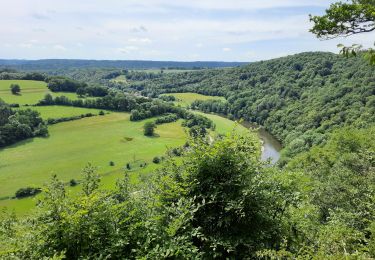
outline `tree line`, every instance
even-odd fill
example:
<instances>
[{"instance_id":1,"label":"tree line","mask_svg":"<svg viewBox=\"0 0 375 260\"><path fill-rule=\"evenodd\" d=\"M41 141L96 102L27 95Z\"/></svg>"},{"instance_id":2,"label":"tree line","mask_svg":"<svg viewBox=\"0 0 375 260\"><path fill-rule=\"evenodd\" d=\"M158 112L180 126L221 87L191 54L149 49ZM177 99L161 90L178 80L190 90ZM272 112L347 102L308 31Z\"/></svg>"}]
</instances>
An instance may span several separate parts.
<instances>
[{"instance_id":1,"label":"tree line","mask_svg":"<svg viewBox=\"0 0 375 260\"><path fill-rule=\"evenodd\" d=\"M22 110L21 109L14 111L10 106L0 99L0 147L6 146L28 138L39 136L48 136L48 130L39 113L30 109Z\"/></svg>"}]
</instances>

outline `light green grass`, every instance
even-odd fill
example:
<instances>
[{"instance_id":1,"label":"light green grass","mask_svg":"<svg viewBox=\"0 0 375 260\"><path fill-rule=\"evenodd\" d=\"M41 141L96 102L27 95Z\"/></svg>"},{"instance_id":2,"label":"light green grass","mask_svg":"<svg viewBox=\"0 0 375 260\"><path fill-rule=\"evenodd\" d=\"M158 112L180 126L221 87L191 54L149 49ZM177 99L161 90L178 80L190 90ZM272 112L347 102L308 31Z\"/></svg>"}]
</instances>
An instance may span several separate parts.
<instances>
[{"instance_id":1,"label":"light green grass","mask_svg":"<svg viewBox=\"0 0 375 260\"><path fill-rule=\"evenodd\" d=\"M0 98L6 102L10 104L15 103L22 105L26 105L27 104L31 105L35 104L39 101L44 98L45 94L49 93L53 96L60 96L64 95L70 99L78 99L77 95L74 93L52 93L47 87L47 83L39 81L23 80L0 80ZM10 84L16 84L20 85L21 89L21 93L18 95L13 95L10 90Z\"/></svg>"},{"instance_id":2,"label":"light green grass","mask_svg":"<svg viewBox=\"0 0 375 260\"><path fill-rule=\"evenodd\" d=\"M93 109L76 107L60 106L40 106L36 107L31 107L32 110L34 110L38 111L43 119L54 118L61 118L66 117L77 116L88 113L96 114L96 115L101 111L98 109ZM26 107L22 107L23 109Z\"/></svg>"},{"instance_id":3,"label":"light green grass","mask_svg":"<svg viewBox=\"0 0 375 260\"><path fill-rule=\"evenodd\" d=\"M134 156L150 163L154 156L163 155L167 147L182 145L185 140L185 133L179 122L171 123L158 126L156 133L161 137L147 137L143 135L143 122L130 122L128 113L113 113L108 115L89 118L49 126L50 137L30 139L0 150L0 197L13 196L17 189L31 185L40 186L48 180L51 175L56 174L64 181L68 181L73 178L79 179L81 169L89 162L99 167L99 173L103 174L123 168ZM109 166L110 161L116 162L114 167ZM126 138L134 138L127 142Z\"/></svg>"},{"instance_id":4,"label":"light green grass","mask_svg":"<svg viewBox=\"0 0 375 260\"><path fill-rule=\"evenodd\" d=\"M80 171L88 161L97 166L102 176L101 187L107 189L113 189L117 180L123 177L125 171L123 168L127 162L132 162L135 154L136 160L143 160L148 163L148 167L130 173L132 182L136 183L146 177L161 165L156 165L151 162L152 158L157 155L163 155L168 147L173 147L181 145L186 141L186 134L180 125L181 121L158 126L157 132L161 136L157 138L150 138L143 136L142 127L145 122L129 122L129 114L113 113L102 117L88 118L75 121L57 124L49 127L51 135L49 139L36 138L31 142L24 142L0 151L0 158L7 161L0 160L0 196L14 196L14 191L21 187L32 185L39 186L49 180L52 174L58 174L59 178L67 182L72 178L80 180ZM28 213L34 208L38 197L16 200L0 200L0 208L5 207L20 215ZM216 115L194 112L206 116L215 122L216 128L215 133L225 134L233 130L245 132L246 128L228 119ZM71 193L76 194L81 188L80 184L74 188L67 188ZM134 137L133 141L124 142L124 137ZM115 162L115 167L108 166L111 160Z\"/></svg>"},{"instance_id":5,"label":"light green grass","mask_svg":"<svg viewBox=\"0 0 375 260\"><path fill-rule=\"evenodd\" d=\"M175 93L171 94L164 94L167 95L171 95L175 97L176 97L177 101L176 104L184 107L188 106L193 102L196 100L212 100L212 99L216 100L220 100L225 101L225 99L224 97L212 96L208 96L195 93Z\"/></svg>"},{"instance_id":6,"label":"light green grass","mask_svg":"<svg viewBox=\"0 0 375 260\"><path fill-rule=\"evenodd\" d=\"M121 83L127 83L127 79L126 79L125 75L120 75L115 78L110 81Z\"/></svg>"},{"instance_id":7,"label":"light green grass","mask_svg":"<svg viewBox=\"0 0 375 260\"><path fill-rule=\"evenodd\" d=\"M240 124L226 118L213 114L207 114L202 112L196 111L194 111L194 113L202 115L210 119L214 122L215 126L215 132L219 134L226 134L233 131L234 130L240 133L243 133L249 131L248 128L247 128Z\"/></svg>"},{"instance_id":8,"label":"light green grass","mask_svg":"<svg viewBox=\"0 0 375 260\"><path fill-rule=\"evenodd\" d=\"M181 69L182 70L176 69L166 69L162 72L166 74L179 73L190 72L199 71L197 70L193 70L185 69L187 70ZM140 69L136 70L130 70L133 71L141 72L152 73L159 74L161 71L161 69Z\"/></svg>"}]
</instances>

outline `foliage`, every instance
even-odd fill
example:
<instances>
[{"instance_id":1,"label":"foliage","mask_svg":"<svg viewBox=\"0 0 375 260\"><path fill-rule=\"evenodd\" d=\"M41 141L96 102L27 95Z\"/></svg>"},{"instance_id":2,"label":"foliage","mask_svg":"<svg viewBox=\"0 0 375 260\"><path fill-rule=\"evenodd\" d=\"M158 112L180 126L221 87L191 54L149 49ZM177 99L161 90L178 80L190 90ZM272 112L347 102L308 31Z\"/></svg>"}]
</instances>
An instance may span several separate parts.
<instances>
[{"instance_id":1,"label":"foliage","mask_svg":"<svg viewBox=\"0 0 375 260\"><path fill-rule=\"evenodd\" d=\"M152 161L154 162L152 163L159 164L161 162L161 158L157 156L155 156Z\"/></svg>"},{"instance_id":2,"label":"foliage","mask_svg":"<svg viewBox=\"0 0 375 260\"><path fill-rule=\"evenodd\" d=\"M85 113L87 114L83 114L76 116L67 117L57 118L48 118L46 121L47 124L50 125L56 124L58 123L71 121L80 119L90 117L95 116L94 114L90 113Z\"/></svg>"},{"instance_id":3,"label":"foliage","mask_svg":"<svg viewBox=\"0 0 375 260\"><path fill-rule=\"evenodd\" d=\"M146 122L143 127L144 131L144 135L147 136L153 136L154 134L154 130L156 127L155 123L151 122Z\"/></svg>"},{"instance_id":4,"label":"foliage","mask_svg":"<svg viewBox=\"0 0 375 260\"><path fill-rule=\"evenodd\" d=\"M261 248L273 247L279 243L281 234L285 204L290 203L281 195L285 192L278 186L277 181L269 182L271 171L267 171L260 162L259 144L255 135L235 136L226 137L212 145L203 142L199 139L192 143L191 150L183 160L182 166L171 165L160 171L156 180L160 187L157 192L164 205L174 205L181 197L192 202L195 207L190 225L199 232L191 238L194 244L204 253L204 258L241 259L252 256L253 253Z\"/></svg>"},{"instance_id":5,"label":"foliage","mask_svg":"<svg viewBox=\"0 0 375 260\"><path fill-rule=\"evenodd\" d=\"M278 186L276 181L272 184L271 172L259 162L259 143L254 135L241 136L231 136L219 141L212 146L196 140L181 166L171 161L155 176L155 180L143 186L136 193L127 176L117 183L117 189L110 192L98 190L99 177L95 168L89 165L83 170L82 191L80 196L67 196L63 183L54 176L44 190L37 213L19 220L13 216L2 215L0 230L0 258L40 259L60 256L70 259L161 259L165 258L178 259L194 259L222 257L240 257L253 255L253 250L270 246L278 243L283 214L283 201L279 200L286 190Z\"/></svg>"},{"instance_id":6,"label":"foliage","mask_svg":"<svg viewBox=\"0 0 375 260\"><path fill-rule=\"evenodd\" d=\"M56 77L52 77L48 78L48 87L51 91L56 92L76 92L78 88L83 88L87 87L87 84L82 82L80 82L64 77L60 77L54 76Z\"/></svg>"},{"instance_id":7,"label":"foliage","mask_svg":"<svg viewBox=\"0 0 375 260\"><path fill-rule=\"evenodd\" d=\"M151 95L163 93L171 93L192 92L214 96L226 96L226 101L215 100L197 101L190 106L194 109L224 114L233 119L241 119L262 125L281 142L285 148L283 158L292 157L302 151L307 151L310 147L324 143L327 139L327 135L335 129L344 126L352 125L360 128L368 126L375 122L374 84L375 72L371 66L364 64L361 58L346 59L338 55L327 53L303 53L297 55L280 58L268 61L256 62L244 67L224 70L209 70L178 74L171 76L166 74L160 79L145 81L144 95Z\"/></svg>"},{"instance_id":8,"label":"foliage","mask_svg":"<svg viewBox=\"0 0 375 260\"><path fill-rule=\"evenodd\" d=\"M166 114L166 115L159 117L155 120L155 124L159 125L160 124L169 123L174 122L178 120L178 116L175 114Z\"/></svg>"},{"instance_id":9,"label":"foliage","mask_svg":"<svg viewBox=\"0 0 375 260\"><path fill-rule=\"evenodd\" d=\"M11 84L10 87L12 94L15 95L19 94L21 91L21 89L19 85L17 84Z\"/></svg>"},{"instance_id":10,"label":"foliage","mask_svg":"<svg viewBox=\"0 0 375 260\"><path fill-rule=\"evenodd\" d=\"M22 188L16 191L15 196L17 198L23 198L27 197L34 196L39 193L41 192L41 190L40 188L30 187L25 187L27 188Z\"/></svg>"},{"instance_id":11,"label":"foliage","mask_svg":"<svg viewBox=\"0 0 375 260\"><path fill-rule=\"evenodd\" d=\"M326 14L322 16L310 16L310 20L315 24L310 31L318 36L318 38L329 39L340 37L345 37L357 34L371 32L375 30L375 0L353 0L349 3L345 2L340 2L334 3L326 10ZM350 47L346 47L342 45L339 45L342 53L346 56L353 55L355 56L363 47L359 45L354 45ZM375 65L375 56L374 49L370 49L366 50L367 54L366 55L371 64Z\"/></svg>"},{"instance_id":12,"label":"foliage","mask_svg":"<svg viewBox=\"0 0 375 260\"><path fill-rule=\"evenodd\" d=\"M0 147L9 145L14 143L31 137L40 136L48 136L48 131L46 126L41 118L39 113L30 109L13 111L9 106L0 99Z\"/></svg>"}]
</instances>

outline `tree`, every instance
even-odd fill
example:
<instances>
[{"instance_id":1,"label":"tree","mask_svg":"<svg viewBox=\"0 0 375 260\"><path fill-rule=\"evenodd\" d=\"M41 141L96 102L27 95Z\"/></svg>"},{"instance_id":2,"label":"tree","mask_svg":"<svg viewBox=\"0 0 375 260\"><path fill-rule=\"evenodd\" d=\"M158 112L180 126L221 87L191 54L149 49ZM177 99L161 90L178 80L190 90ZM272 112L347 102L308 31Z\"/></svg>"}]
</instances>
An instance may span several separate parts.
<instances>
[{"instance_id":1,"label":"tree","mask_svg":"<svg viewBox=\"0 0 375 260\"><path fill-rule=\"evenodd\" d=\"M144 125L144 135L147 136L152 136L154 135L154 131L156 127L155 123L151 122L146 122Z\"/></svg>"},{"instance_id":2,"label":"tree","mask_svg":"<svg viewBox=\"0 0 375 260\"><path fill-rule=\"evenodd\" d=\"M21 91L21 89L19 85L17 84L11 84L10 87L11 91L13 95L18 95Z\"/></svg>"},{"instance_id":3,"label":"tree","mask_svg":"<svg viewBox=\"0 0 375 260\"><path fill-rule=\"evenodd\" d=\"M87 164L87 165L82 171L83 179L82 184L83 188L82 186L83 193L87 196L88 196L94 192L99 186L100 178L98 174L97 173L97 168L91 165L92 164Z\"/></svg>"},{"instance_id":4,"label":"tree","mask_svg":"<svg viewBox=\"0 0 375 260\"><path fill-rule=\"evenodd\" d=\"M191 219L177 233L183 236L190 237L194 244L205 254L203 259L252 259L252 254L263 247L277 245L280 241L282 234L282 225L286 207L290 202L288 193L277 180L277 175L273 174L271 169L265 169L259 159L260 153L260 144L255 134L239 136L233 134L217 141L212 144L208 144L200 139L194 139L190 150L179 164L167 162L158 174L156 182L160 184L159 189L156 191L164 207L174 207L182 199L192 202L193 209ZM189 225L196 231L191 234L183 234Z\"/></svg>"},{"instance_id":5,"label":"tree","mask_svg":"<svg viewBox=\"0 0 375 260\"><path fill-rule=\"evenodd\" d=\"M327 39L331 39L339 37L345 37L357 34L375 31L375 0L352 0L351 3L345 3L341 2L333 3L323 16L310 16L310 20L315 24L310 31L318 36L318 38ZM350 47L346 47L342 45L337 46L342 48L341 52L346 56L355 55L358 51L362 50L362 46L355 44ZM369 60L371 64L375 65L375 50L371 48L366 50L366 56Z\"/></svg>"},{"instance_id":6,"label":"tree","mask_svg":"<svg viewBox=\"0 0 375 260\"><path fill-rule=\"evenodd\" d=\"M84 87L80 87L76 90L76 93L79 97L83 97L86 93L85 88Z\"/></svg>"}]
</instances>

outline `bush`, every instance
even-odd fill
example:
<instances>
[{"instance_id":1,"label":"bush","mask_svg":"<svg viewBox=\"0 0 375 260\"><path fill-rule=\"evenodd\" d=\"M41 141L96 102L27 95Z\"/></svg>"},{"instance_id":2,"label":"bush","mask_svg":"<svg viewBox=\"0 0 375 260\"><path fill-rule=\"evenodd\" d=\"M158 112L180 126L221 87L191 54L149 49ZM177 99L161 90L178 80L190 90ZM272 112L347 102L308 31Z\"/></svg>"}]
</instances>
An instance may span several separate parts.
<instances>
[{"instance_id":1,"label":"bush","mask_svg":"<svg viewBox=\"0 0 375 260\"><path fill-rule=\"evenodd\" d=\"M41 188L27 187L25 188L20 188L20 189L16 191L15 196L17 198L23 198L27 197L34 196L39 193L41 192Z\"/></svg>"},{"instance_id":2,"label":"bush","mask_svg":"<svg viewBox=\"0 0 375 260\"><path fill-rule=\"evenodd\" d=\"M72 187L76 186L77 184L78 186L78 182L74 179L72 179L69 181L69 185Z\"/></svg>"},{"instance_id":3,"label":"bush","mask_svg":"<svg viewBox=\"0 0 375 260\"><path fill-rule=\"evenodd\" d=\"M110 161L109 164L111 166L115 166L115 163L112 161Z\"/></svg>"},{"instance_id":4,"label":"bush","mask_svg":"<svg viewBox=\"0 0 375 260\"><path fill-rule=\"evenodd\" d=\"M17 84L11 84L10 87L12 94L15 95L19 94L21 91L21 89L19 85Z\"/></svg>"},{"instance_id":5,"label":"bush","mask_svg":"<svg viewBox=\"0 0 375 260\"><path fill-rule=\"evenodd\" d=\"M155 123L151 122L146 122L144 125L144 135L147 136L153 136L154 134L154 130L156 127Z\"/></svg>"},{"instance_id":6,"label":"bush","mask_svg":"<svg viewBox=\"0 0 375 260\"><path fill-rule=\"evenodd\" d=\"M161 158L157 156L153 158L153 163L158 164L161 162Z\"/></svg>"},{"instance_id":7,"label":"bush","mask_svg":"<svg viewBox=\"0 0 375 260\"><path fill-rule=\"evenodd\" d=\"M101 110L99 113L100 117L101 116L105 115L104 111Z\"/></svg>"},{"instance_id":8,"label":"bush","mask_svg":"<svg viewBox=\"0 0 375 260\"><path fill-rule=\"evenodd\" d=\"M178 120L178 116L175 114L167 114L169 115L162 116L156 119L155 124L161 124L174 122Z\"/></svg>"}]
</instances>

